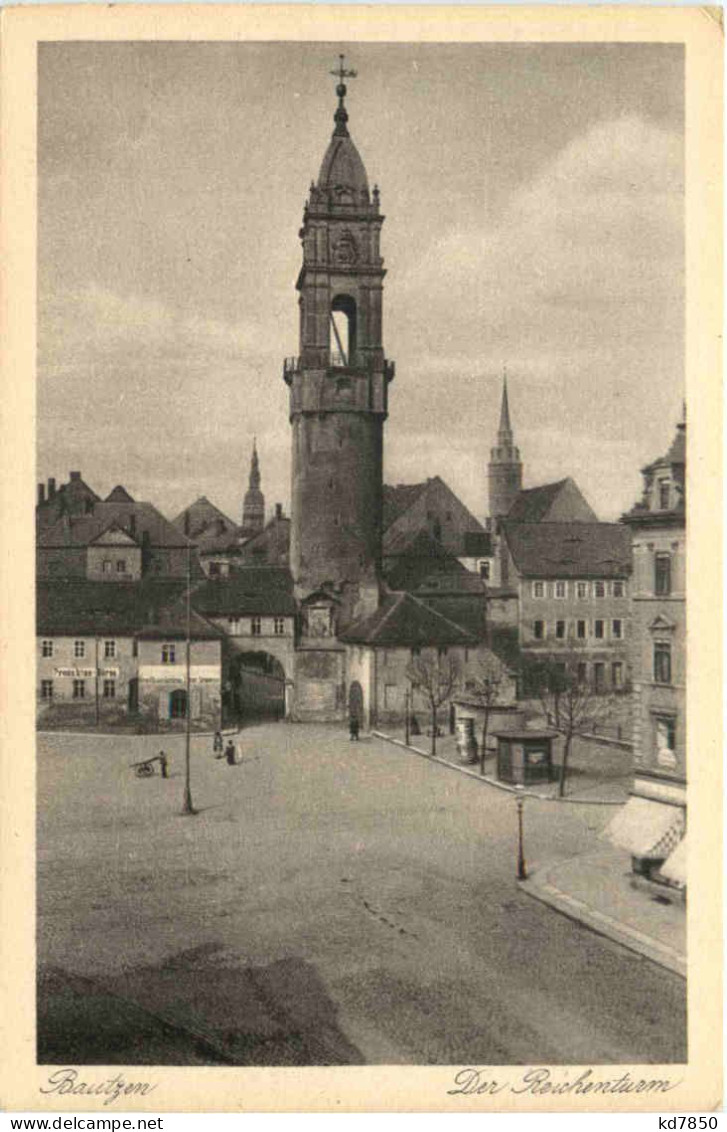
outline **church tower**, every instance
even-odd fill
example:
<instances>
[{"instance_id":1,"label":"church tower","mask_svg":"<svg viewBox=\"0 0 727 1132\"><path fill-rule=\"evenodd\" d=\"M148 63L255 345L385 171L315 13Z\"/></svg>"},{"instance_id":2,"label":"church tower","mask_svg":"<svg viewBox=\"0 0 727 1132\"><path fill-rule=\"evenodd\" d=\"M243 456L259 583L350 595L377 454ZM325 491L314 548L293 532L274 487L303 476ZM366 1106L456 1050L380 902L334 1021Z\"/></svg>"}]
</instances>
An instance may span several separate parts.
<instances>
[{"instance_id":1,"label":"church tower","mask_svg":"<svg viewBox=\"0 0 727 1132\"><path fill-rule=\"evenodd\" d=\"M248 489L245 494L243 504L241 534L244 538L249 538L263 530L265 515L265 503L264 496L260 488L261 480L258 455L256 445L256 441L254 438Z\"/></svg>"},{"instance_id":2,"label":"church tower","mask_svg":"<svg viewBox=\"0 0 727 1132\"><path fill-rule=\"evenodd\" d=\"M498 430L496 446L491 449L491 456L488 469L489 505L489 516L494 522L506 516L522 488L522 466L519 450L515 445L513 433L510 421L506 374L503 379L503 387L500 422Z\"/></svg>"},{"instance_id":3,"label":"church tower","mask_svg":"<svg viewBox=\"0 0 727 1132\"><path fill-rule=\"evenodd\" d=\"M385 359L382 341L382 300L385 271L378 243L383 222L377 186L370 191L366 170L348 129L345 79L356 74L343 68L343 55L337 72L335 127L316 182L311 184L301 226L302 264L296 285L299 293L299 356L285 359L284 378L289 387L289 412L292 429L292 509L290 562L297 596L302 599L323 587L336 594L340 605L337 627L376 608L381 555L383 428L387 413L387 387L394 375L394 364Z\"/></svg>"}]
</instances>

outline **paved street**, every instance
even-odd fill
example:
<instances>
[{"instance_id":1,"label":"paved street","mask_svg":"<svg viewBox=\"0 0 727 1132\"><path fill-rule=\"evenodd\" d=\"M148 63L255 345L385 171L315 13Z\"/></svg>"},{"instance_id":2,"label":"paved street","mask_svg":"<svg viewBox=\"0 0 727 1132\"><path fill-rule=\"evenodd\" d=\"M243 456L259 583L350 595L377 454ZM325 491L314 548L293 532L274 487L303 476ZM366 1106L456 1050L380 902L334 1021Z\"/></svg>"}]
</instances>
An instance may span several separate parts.
<instances>
[{"instance_id":1,"label":"paved street","mask_svg":"<svg viewBox=\"0 0 727 1132\"><path fill-rule=\"evenodd\" d=\"M211 758L211 739L193 739L193 791L197 817L181 817L183 738L41 735L38 745L38 856L41 1061L187 1063L304 1064L369 1063L468 1064L665 1062L685 1060L685 982L519 893L515 874L516 828L513 797L378 740L349 743L344 729L280 724L243 731L244 763L236 768ZM612 815L611 808L527 800L525 818L527 861L564 861L593 847L595 836ZM170 780L135 778L128 765L162 746L172 757Z\"/></svg>"}]
</instances>

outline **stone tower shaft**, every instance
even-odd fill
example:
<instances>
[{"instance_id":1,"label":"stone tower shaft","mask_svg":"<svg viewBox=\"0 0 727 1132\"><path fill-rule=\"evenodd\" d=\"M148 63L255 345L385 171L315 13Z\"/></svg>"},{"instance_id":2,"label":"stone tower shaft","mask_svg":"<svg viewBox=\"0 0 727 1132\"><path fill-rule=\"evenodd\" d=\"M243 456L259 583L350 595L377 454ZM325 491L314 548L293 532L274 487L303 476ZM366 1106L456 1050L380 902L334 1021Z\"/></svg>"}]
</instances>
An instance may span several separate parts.
<instances>
[{"instance_id":1,"label":"stone tower shaft","mask_svg":"<svg viewBox=\"0 0 727 1132\"><path fill-rule=\"evenodd\" d=\"M298 356L286 359L283 376L289 387L289 412L293 435L292 480L291 568L299 597L327 584L338 588L376 586L381 561L383 429L388 407L387 388L395 367L385 359L382 338L382 302L385 271L379 245L382 223L377 187L370 192L366 170L348 131L344 84L340 82L333 135L322 162L317 182L311 185L300 231L303 260L297 283L300 316Z\"/></svg>"}]
</instances>

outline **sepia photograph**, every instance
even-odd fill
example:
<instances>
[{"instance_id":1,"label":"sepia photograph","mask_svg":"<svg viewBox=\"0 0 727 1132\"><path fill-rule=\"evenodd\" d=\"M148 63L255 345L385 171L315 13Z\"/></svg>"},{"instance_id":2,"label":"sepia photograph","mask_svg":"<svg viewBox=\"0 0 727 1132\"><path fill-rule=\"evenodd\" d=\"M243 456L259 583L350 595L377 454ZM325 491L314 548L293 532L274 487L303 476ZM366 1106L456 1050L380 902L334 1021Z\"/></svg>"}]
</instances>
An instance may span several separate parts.
<instances>
[{"instance_id":1,"label":"sepia photograph","mask_svg":"<svg viewBox=\"0 0 727 1132\"><path fill-rule=\"evenodd\" d=\"M339 11L338 34L200 35L38 37L36 56L36 214L33 688L34 750L33 1017L36 1105L164 1107L160 1082L169 1071L433 1067L443 1108L469 1104L674 1107L694 1056L690 962L705 964L701 930L687 929L693 883L707 870L702 809L692 802L692 711L714 730L717 716L688 693L687 574L693 568L691 431L720 375L690 370L687 51L679 36L554 38L348 34ZM720 798L720 757L717 731L695 753Z\"/></svg>"}]
</instances>

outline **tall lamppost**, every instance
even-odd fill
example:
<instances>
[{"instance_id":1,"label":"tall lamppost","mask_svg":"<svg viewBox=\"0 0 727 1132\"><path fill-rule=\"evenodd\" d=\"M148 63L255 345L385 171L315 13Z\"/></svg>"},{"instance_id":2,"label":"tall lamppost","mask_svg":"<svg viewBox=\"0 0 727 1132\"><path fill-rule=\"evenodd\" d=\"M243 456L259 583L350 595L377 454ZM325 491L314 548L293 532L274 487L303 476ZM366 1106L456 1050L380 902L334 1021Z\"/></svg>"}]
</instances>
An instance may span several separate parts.
<instances>
[{"instance_id":1,"label":"tall lamppost","mask_svg":"<svg viewBox=\"0 0 727 1132\"><path fill-rule=\"evenodd\" d=\"M516 803L518 826L518 844L517 867L517 879L522 881L527 879L527 873L524 852L523 827L524 793L524 788L522 784L516 784Z\"/></svg>"},{"instance_id":2,"label":"tall lamppost","mask_svg":"<svg viewBox=\"0 0 727 1132\"><path fill-rule=\"evenodd\" d=\"M199 813L193 806L191 791L191 647L191 545L188 543L187 550L186 623L186 681L185 740L185 782L183 808L182 813L186 815L193 815Z\"/></svg>"},{"instance_id":3,"label":"tall lamppost","mask_svg":"<svg viewBox=\"0 0 727 1132\"><path fill-rule=\"evenodd\" d=\"M408 747L410 743L410 731L411 709L411 688L407 687L405 694L405 743Z\"/></svg>"}]
</instances>

